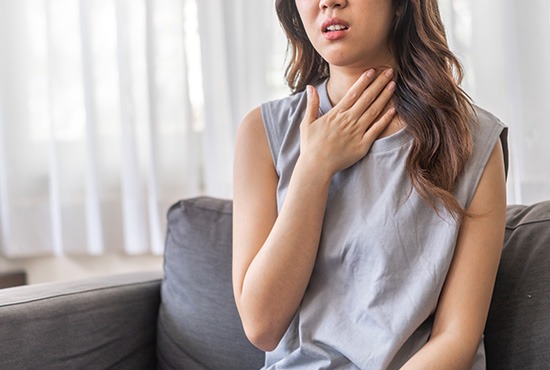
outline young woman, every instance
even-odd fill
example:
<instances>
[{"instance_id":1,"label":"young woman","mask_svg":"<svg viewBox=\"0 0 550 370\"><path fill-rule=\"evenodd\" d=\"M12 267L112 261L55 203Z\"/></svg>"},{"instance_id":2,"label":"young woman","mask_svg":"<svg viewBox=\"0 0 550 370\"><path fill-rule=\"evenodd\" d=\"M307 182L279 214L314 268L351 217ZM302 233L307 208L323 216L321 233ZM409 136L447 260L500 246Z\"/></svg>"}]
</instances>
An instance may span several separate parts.
<instances>
[{"instance_id":1,"label":"young woman","mask_svg":"<svg viewBox=\"0 0 550 370\"><path fill-rule=\"evenodd\" d=\"M266 351L266 369L481 369L485 368L482 336L502 247L505 217L505 165L500 137L505 138L506 128L491 114L473 105L459 86L462 70L447 45L436 0L276 0L276 7L292 52L286 76L293 95L267 103L249 113L238 128L234 172L233 286L236 301L246 334L253 344Z\"/></svg>"}]
</instances>

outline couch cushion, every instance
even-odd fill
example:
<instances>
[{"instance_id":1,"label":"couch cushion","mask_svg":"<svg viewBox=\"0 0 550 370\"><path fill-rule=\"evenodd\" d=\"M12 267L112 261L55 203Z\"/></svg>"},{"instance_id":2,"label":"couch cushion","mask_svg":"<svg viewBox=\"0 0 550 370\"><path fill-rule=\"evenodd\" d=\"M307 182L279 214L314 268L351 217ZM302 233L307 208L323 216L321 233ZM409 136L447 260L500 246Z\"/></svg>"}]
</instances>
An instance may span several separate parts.
<instances>
[{"instance_id":1,"label":"couch cushion","mask_svg":"<svg viewBox=\"0 0 550 370\"><path fill-rule=\"evenodd\" d=\"M158 325L158 358L160 369L258 369L264 365L264 353L251 345L244 333L234 300L231 280L232 236L232 201L202 197L181 201L173 205L168 212L168 226L165 251L164 274L161 290L161 301Z\"/></svg>"},{"instance_id":2,"label":"couch cushion","mask_svg":"<svg viewBox=\"0 0 550 370\"><path fill-rule=\"evenodd\" d=\"M508 206L505 241L485 333L485 341L487 356L487 368L503 370L510 369L547 369L550 363L550 200L529 206Z\"/></svg>"}]
</instances>

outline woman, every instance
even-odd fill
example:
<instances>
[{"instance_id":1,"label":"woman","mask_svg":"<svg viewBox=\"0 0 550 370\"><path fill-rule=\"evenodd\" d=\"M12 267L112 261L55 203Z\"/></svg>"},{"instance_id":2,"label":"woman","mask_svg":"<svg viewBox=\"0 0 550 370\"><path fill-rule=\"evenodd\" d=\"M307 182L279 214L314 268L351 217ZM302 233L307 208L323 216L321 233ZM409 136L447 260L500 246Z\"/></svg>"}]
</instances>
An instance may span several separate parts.
<instances>
[{"instance_id":1,"label":"woman","mask_svg":"<svg viewBox=\"0 0 550 370\"><path fill-rule=\"evenodd\" d=\"M505 167L500 136L505 137L506 129L493 115L473 106L459 86L461 70L457 60L448 48L436 0L276 0L277 11L288 38L292 54L286 76L294 95L267 103L249 113L238 128L234 172L233 284L236 303L249 341L266 352L266 369L481 369L485 367L482 336L501 251L505 218Z\"/></svg>"}]
</instances>

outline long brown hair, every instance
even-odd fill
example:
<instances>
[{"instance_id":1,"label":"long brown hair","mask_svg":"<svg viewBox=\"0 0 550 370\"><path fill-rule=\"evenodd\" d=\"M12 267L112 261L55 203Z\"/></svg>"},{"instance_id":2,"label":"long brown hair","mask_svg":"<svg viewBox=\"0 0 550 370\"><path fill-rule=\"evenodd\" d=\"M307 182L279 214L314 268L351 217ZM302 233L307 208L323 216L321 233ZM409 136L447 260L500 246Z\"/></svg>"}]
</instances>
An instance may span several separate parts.
<instances>
[{"instance_id":1,"label":"long brown hair","mask_svg":"<svg viewBox=\"0 0 550 370\"><path fill-rule=\"evenodd\" d=\"M396 15L393 22L393 30L390 36L390 47L396 62L397 87L393 97L398 114L406 123L407 130L414 136L412 149L407 160L406 168L413 185L422 199L438 212L440 204L455 217L460 218L467 214L454 197L452 192L472 152L472 141L469 123L475 114L470 98L460 87L463 75L462 68L457 58L449 49L444 28L440 16L437 0L392 0ZM304 90L308 84L316 84L329 76L329 65L314 48L307 36L294 0L276 0L276 8L279 19L289 42L290 57L285 75L288 84L294 93Z\"/></svg>"}]
</instances>

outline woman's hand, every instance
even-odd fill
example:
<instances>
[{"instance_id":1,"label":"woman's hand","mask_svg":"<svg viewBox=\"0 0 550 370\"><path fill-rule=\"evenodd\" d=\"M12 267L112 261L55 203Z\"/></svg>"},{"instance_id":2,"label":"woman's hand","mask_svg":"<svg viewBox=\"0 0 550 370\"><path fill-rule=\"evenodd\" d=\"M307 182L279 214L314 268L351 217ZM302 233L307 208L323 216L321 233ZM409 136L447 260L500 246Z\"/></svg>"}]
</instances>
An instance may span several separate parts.
<instances>
[{"instance_id":1,"label":"woman's hand","mask_svg":"<svg viewBox=\"0 0 550 370\"><path fill-rule=\"evenodd\" d=\"M375 79L375 71L372 69L362 74L338 104L322 117L318 118L319 102L319 97L315 89L311 86L307 86L308 98L306 112L300 127L301 140L300 145L301 157L314 164L316 169L326 169L330 176L352 165L365 156L376 139L384 130L395 116L395 107L383 112L395 90L395 82L391 81L394 72L388 68Z\"/></svg>"}]
</instances>

